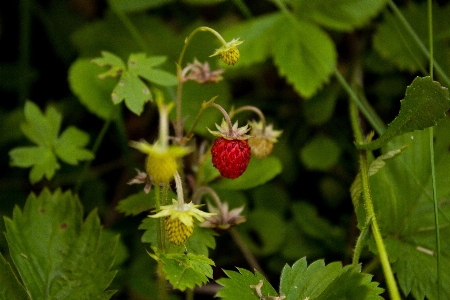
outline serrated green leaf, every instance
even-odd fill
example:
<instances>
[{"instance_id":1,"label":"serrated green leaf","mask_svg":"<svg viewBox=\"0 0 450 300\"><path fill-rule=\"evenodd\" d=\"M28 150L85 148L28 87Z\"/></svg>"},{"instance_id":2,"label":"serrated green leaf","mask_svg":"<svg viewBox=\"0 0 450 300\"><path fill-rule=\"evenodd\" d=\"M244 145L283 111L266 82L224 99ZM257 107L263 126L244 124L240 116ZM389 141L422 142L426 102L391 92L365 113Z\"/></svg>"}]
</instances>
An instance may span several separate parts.
<instances>
[{"instance_id":1,"label":"serrated green leaf","mask_svg":"<svg viewBox=\"0 0 450 300\"><path fill-rule=\"evenodd\" d=\"M198 255L189 253L187 254L165 254L158 256L164 265L163 270L166 275L167 280L171 283L173 287L183 291L187 288L193 289L196 285L200 286L208 282L208 278L212 279L212 266L214 266L214 262L210 259L203 255Z\"/></svg>"},{"instance_id":2,"label":"serrated green leaf","mask_svg":"<svg viewBox=\"0 0 450 300\"><path fill-rule=\"evenodd\" d=\"M435 234L434 211L430 159L429 135L428 131L416 131L394 138L383 150L387 152L392 149L396 149L405 144L410 144L403 154L386 161L386 166L370 178L370 185L376 215L386 241L388 253L401 288L405 294L410 293L417 299L437 299L435 243ZM450 145L450 122L449 118L445 118L435 127L435 158L437 197L440 202L439 211L441 246L441 269L446 271L450 266L450 223L447 216L450 215L450 205L448 205L450 196L450 179L448 175L448 171L450 164L450 154L448 150ZM450 298L450 285L442 284L443 299ZM366 216L358 215L359 223L364 222ZM448 280L447 276L443 270L443 280Z\"/></svg>"},{"instance_id":3,"label":"serrated green leaf","mask_svg":"<svg viewBox=\"0 0 450 300\"><path fill-rule=\"evenodd\" d=\"M296 91L302 96L307 98L313 96L322 85L328 81L336 63L336 52L333 41L324 31L308 22L297 20L295 22L290 18L284 15L278 19L276 24L278 32L284 32L275 36L273 48L274 61L280 74L287 77L287 81L291 83Z\"/></svg>"},{"instance_id":4,"label":"serrated green leaf","mask_svg":"<svg viewBox=\"0 0 450 300\"><path fill-rule=\"evenodd\" d=\"M387 130L377 139L367 144L356 144L359 149L375 150L381 147L394 137L409 132L416 130L421 130L436 125L438 120L443 118L450 107L450 102L448 89L440 85L439 82L434 81L429 77L416 77L413 81L411 85L407 87L405 97L401 102L401 106L399 114L388 126Z\"/></svg>"},{"instance_id":5,"label":"serrated green leaf","mask_svg":"<svg viewBox=\"0 0 450 300\"><path fill-rule=\"evenodd\" d=\"M63 193L59 190L53 193L46 189L38 196L30 194L22 212L17 206L14 210L12 219L5 217L6 235L11 256L23 282L32 299L52 298L77 299L109 299L114 291L105 291L116 274L110 268L114 260L117 237L109 238L103 233L98 216L95 211L89 214L84 223L81 202L69 192Z\"/></svg>"},{"instance_id":6,"label":"serrated green leaf","mask_svg":"<svg viewBox=\"0 0 450 300\"><path fill-rule=\"evenodd\" d=\"M273 44L274 32L277 28L276 26L281 14L279 13L273 13L253 18L249 21L240 23L236 25L226 28L222 33L225 39L228 40L238 37L245 42L239 46L240 57L238 63L234 67L248 66L257 63L263 62L270 57Z\"/></svg>"},{"instance_id":7,"label":"serrated green leaf","mask_svg":"<svg viewBox=\"0 0 450 300\"><path fill-rule=\"evenodd\" d=\"M112 53L106 51L102 51L101 53L102 57L92 59L91 62L95 63L101 67L106 66L110 68L109 70L98 75L99 79L104 79L108 77L116 77L122 73L126 68L125 64L121 58Z\"/></svg>"},{"instance_id":8,"label":"serrated green leaf","mask_svg":"<svg viewBox=\"0 0 450 300\"><path fill-rule=\"evenodd\" d=\"M216 297L232 300L251 300L262 299L257 294L256 286L263 284L259 289L263 296L270 296L274 297L279 296L275 290L265 278L256 270L254 274L248 270L237 268L239 272L234 271L224 270L225 274L230 278L222 278L217 280L216 282L224 287L217 292Z\"/></svg>"},{"instance_id":9,"label":"serrated green leaf","mask_svg":"<svg viewBox=\"0 0 450 300\"><path fill-rule=\"evenodd\" d=\"M10 264L6 260L0 252L0 300L19 300L30 299L30 298L25 289L20 283L13 271Z\"/></svg>"},{"instance_id":10,"label":"serrated green leaf","mask_svg":"<svg viewBox=\"0 0 450 300\"><path fill-rule=\"evenodd\" d=\"M325 171L331 168L338 163L339 158L341 153L341 149L337 143L332 139L326 136L322 135L318 135L311 139L302 149L300 153L300 157L302 162L308 169Z\"/></svg>"},{"instance_id":11,"label":"serrated green leaf","mask_svg":"<svg viewBox=\"0 0 450 300\"><path fill-rule=\"evenodd\" d=\"M91 160L94 158L94 154L90 151L86 149L83 149L89 141L89 135L73 126L70 126L62 133L55 143L55 152L58 157L63 161L72 165L76 165L80 162L78 161Z\"/></svg>"},{"instance_id":12,"label":"serrated green leaf","mask_svg":"<svg viewBox=\"0 0 450 300\"><path fill-rule=\"evenodd\" d=\"M211 184L212 189L225 189L236 190L249 189L263 184L272 179L282 171L282 166L280 161L278 158L271 156L260 160L255 159L251 159L246 171L239 178L235 179L231 179L221 178L221 180L216 183Z\"/></svg>"},{"instance_id":13,"label":"serrated green leaf","mask_svg":"<svg viewBox=\"0 0 450 300\"><path fill-rule=\"evenodd\" d=\"M280 281L280 294L285 295L287 300L300 299L356 299L360 300L369 299L383 299L378 295L383 291L376 282L371 282L371 275L360 273L360 266L354 266L350 265L343 268L341 262L334 262L325 266L324 260L318 260L307 266L306 258L302 258L296 262L291 267L287 265L283 268Z\"/></svg>"},{"instance_id":14,"label":"serrated green leaf","mask_svg":"<svg viewBox=\"0 0 450 300\"><path fill-rule=\"evenodd\" d=\"M36 144L48 147L52 145L54 140L57 136L60 129L62 117L53 107L49 106L43 114L38 106L34 103L30 101L26 101L24 108L24 113L26 121L21 124L21 129L25 136Z\"/></svg>"},{"instance_id":15,"label":"serrated green leaf","mask_svg":"<svg viewBox=\"0 0 450 300\"><path fill-rule=\"evenodd\" d=\"M145 218L142 222L138 228L138 229L145 230L145 231L141 239L142 244L143 243L149 243L153 245L157 245L157 223L160 219L152 218Z\"/></svg>"},{"instance_id":16,"label":"serrated green leaf","mask_svg":"<svg viewBox=\"0 0 450 300\"><path fill-rule=\"evenodd\" d=\"M387 1L385 0L317 0L313 1L293 1L295 14L301 19L307 18L331 29L342 31L349 31L355 28L361 27L368 23L370 19L377 15L385 5Z\"/></svg>"},{"instance_id":17,"label":"serrated green leaf","mask_svg":"<svg viewBox=\"0 0 450 300\"><path fill-rule=\"evenodd\" d=\"M118 112L111 100L111 92L116 84L116 80L110 78L100 79L96 76L100 73L101 68L86 59L77 59L70 67L68 76L70 87L73 93L78 96L78 98L83 105L92 113L105 120L111 120L118 117Z\"/></svg>"}]
</instances>

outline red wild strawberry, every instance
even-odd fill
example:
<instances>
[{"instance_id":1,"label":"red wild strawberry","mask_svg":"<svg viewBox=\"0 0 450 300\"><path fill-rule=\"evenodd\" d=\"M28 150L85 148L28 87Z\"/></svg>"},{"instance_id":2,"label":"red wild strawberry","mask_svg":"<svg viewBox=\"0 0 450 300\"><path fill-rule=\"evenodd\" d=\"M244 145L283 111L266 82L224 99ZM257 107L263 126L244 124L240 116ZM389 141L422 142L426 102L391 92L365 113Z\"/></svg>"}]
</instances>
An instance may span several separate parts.
<instances>
[{"instance_id":1,"label":"red wild strawberry","mask_svg":"<svg viewBox=\"0 0 450 300\"><path fill-rule=\"evenodd\" d=\"M246 135L246 133L249 129L247 125L238 129L237 121L230 129L228 124L223 120L221 127L216 124L218 131L209 131L218 137L214 142L212 148L211 147L212 160L214 167L217 168L222 176L227 178L234 179L240 177L245 171L251 158L251 149L247 140L250 136Z\"/></svg>"},{"instance_id":2,"label":"red wild strawberry","mask_svg":"<svg viewBox=\"0 0 450 300\"><path fill-rule=\"evenodd\" d=\"M247 140L237 140L239 139L228 140L222 137L220 137L215 140L211 150L212 156L212 161L215 168L217 168L222 176L227 178L234 179L242 175L246 169L250 160L251 154L251 150Z\"/></svg>"}]
</instances>

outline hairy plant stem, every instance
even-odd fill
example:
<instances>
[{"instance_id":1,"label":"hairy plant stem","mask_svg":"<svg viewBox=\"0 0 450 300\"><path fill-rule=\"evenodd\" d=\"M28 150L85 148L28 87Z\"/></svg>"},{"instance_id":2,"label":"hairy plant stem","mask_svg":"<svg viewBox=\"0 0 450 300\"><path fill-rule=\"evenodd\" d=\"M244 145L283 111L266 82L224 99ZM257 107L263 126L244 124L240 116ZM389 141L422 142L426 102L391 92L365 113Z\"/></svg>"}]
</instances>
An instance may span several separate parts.
<instances>
[{"instance_id":1,"label":"hairy plant stem","mask_svg":"<svg viewBox=\"0 0 450 300\"><path fill-rule=\"evenodd\" d=\"M157 262L157 267L158 287L158 293L157 298L161 300L168 300L169 298L168 292L166 286L166 282L163 269L162 269L164 264L159 260Z\"/></svg>"},{"instance_id":2,"label":"hairy plant stem","mask_svg":"<svg viewBox=\"0 0 450 300\"><path fill-rule=\"evenodd\" d=\"M176 114L175 135L178 141L181 142L183 135L183 126L181 117L182 95L183 80L182 75L182 66L184 55L189 44L194 35L198 32L203 31L203 32L207 31L215 35L223 45L227 44L226 42L220 34L212 28L204 26L201 26L192 31L190 35L185 39L184 45L180 54L177 64L177 75L178 83L176 101Z\"/></svg>"},{"instance_id":3,"label":"hairy plant stem","mask_svg":"<svg viewBox=\"0 0 450 300\"><path fill-rule=\"evenodd\" d=\"M230 112L230 116L231 118L235 115L243 111L252 111L256 113L259 117L262 123L262 134L264 134L266 129L266 120L264 115L260 109L254 106L248 105L240 107L238 109L234 109Z\"/></svg>"},{"instance_id":4,"label":"hairy plant stem","mask_svg":"<svg viewBox=\"0 0 450 300\"><path fill-rule=\"evenodd\" d=\"M440 240L439 217L439 209L437 195L436 179L435 170L434 145L434 126L429 127L429 137L430 159L432 180L433 196L434 207L435 227L436 245L437 259L436 263L437 271L438 298L438 300L441 300L442 288L441 265L441 249ZM429 73L431 78L433 79L433 51L433 22L432 5L432 1L428 0L428 23L430 56L429 63Z\"/></svg>"},{"instance_id":5,"label":"hairy plant stem","mask_svg":"<svg viewBox=\"0 0 450 300\"><path fill-rule=\"evenodd\" d=\"M367 157L367 150L360 150L359 154L360 164L360 172L364 205L366 212L366 226L370 225L377 248L389 293L392 300L399 300L401 299L389 260L388 256L377 221L372 200L369 181ZM354 103L350 103L351 106L350 111L351 124L354 131L354 135L357 143L363 143L363 135L358 125L358 113ZM355 255L353 259L353 264L357 263L358 252L360 252L365 233L363 229L358 240L357 246L355 250Z\"/></svg>"},{"instance_id":6,"label":"hairy plant stem","mask_svg":"<svg viewBox=\"0 0 450 300\"><path fill-rule=\"evenodd\" d=\"M164 236L165 234L163 220L162 218L158 218L157 221L156 226L158 247L161 252L165 254L165 245ZM155 190L155 210L159 212L161 205L161 190L159 184L155 184L154 188Z\"/></svg>"}]
</instances>

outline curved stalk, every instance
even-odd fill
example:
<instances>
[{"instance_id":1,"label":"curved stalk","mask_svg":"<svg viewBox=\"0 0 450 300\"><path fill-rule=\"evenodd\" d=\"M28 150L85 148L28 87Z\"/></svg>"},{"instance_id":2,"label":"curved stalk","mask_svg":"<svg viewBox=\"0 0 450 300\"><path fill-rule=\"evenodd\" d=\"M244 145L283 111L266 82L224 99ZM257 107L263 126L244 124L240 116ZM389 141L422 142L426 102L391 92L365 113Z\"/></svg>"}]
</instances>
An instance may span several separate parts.
<instances>
[{"instance_id":1,"label":"curved stalk","mask_svg":"<svg viewBox=\"0 0 450 300\"><path fill-rule=\"evenodd\" d=\"M266 120L264 115L260 109L254 106L248 105L246 105L234 110L233 109L231 113L230 111L230 117L232 117L237 114L243 111L252 111L256 113L259 117L262 123L262 134L264 134L266 129Z\"/></svg>"}]
</instances>

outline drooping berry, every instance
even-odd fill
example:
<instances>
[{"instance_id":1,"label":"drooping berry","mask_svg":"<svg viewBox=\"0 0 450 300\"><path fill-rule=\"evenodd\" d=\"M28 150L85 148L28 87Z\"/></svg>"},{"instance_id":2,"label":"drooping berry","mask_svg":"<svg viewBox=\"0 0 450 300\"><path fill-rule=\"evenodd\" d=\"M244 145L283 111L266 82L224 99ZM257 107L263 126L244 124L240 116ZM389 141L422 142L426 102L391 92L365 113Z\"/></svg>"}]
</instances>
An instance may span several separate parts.
<instances>
[{"instance_id":1,"label":"drooping berry","mask_svg":"<svg viewBox=\"0 0 450 300\"><path fill-rule=\"evenodd\" d=\"M212 159L213 164L215 168L217 168L222 176L228 178L233 179L237 178L242 175L245 171L247 167L250 160L251 154L251 149L247 141L248 140L243 140L235 139L229 140L222 137L218 137L215 141L211 149Z\"/></svg>"},{"instance_id":2,"label":"drooping berry","mask_svg":"<svg viewBox=\"0 0 450 300\"><path fill-rule=\"evenodd\" d=\"M261 122L252 121L250 124L252 128L250 133L251 137L248 141L252 151L252 154L257 158L263 158L267 156L272 152L274 145L277 141L277 138L281 135L282 131L274 130L272 124L267 125L265 128Z\"/></svg>"}]
</instances>

